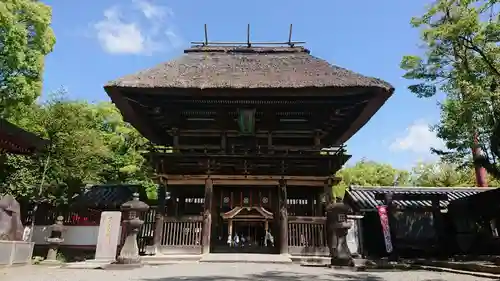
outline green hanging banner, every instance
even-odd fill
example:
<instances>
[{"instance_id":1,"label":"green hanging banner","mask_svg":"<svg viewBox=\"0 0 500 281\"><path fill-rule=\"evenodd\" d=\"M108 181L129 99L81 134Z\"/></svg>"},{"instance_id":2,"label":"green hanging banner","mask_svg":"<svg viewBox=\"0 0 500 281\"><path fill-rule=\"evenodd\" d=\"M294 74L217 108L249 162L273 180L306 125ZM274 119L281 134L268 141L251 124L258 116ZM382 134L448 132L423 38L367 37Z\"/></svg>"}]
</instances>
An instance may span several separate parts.
<instances>
[{"instance_id":1,"label":"green hanging banner","mask_svg":"<svg viewBox=\"0 0 500 281\"><path fill-rule=\"evenodd\" d=\"M255 109L239 109L238 112L238 123L241 135L242 134L254 134L255 130Z\"/></svg>"}]
</instances>

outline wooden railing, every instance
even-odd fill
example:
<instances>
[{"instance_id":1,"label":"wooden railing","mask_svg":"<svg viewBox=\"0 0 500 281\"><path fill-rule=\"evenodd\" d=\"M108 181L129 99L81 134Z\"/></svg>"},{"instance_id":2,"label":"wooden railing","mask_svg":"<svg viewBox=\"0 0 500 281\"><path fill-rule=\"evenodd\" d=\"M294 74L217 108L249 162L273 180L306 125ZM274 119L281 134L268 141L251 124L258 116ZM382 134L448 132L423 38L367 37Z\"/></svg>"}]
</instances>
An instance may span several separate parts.
<instances>
[{"instance_id":1,"label":"wooden railing","mask_svg":"<svg viewBox=\"0 0 500 281\"><path fill-rule=\"evenodd\" d=\"M202 216L184 216L177 218L166 218L163 229L161 244L163 250L161 251L172 253L174 252L179 253L201 253L202 235Z\"/></svg>"},{"instance_id":2,"label":"wooden railing","mask_svg":"<svg viewBox=\"0 0 500 281\"><path fill-rule=\"evenodd\" d=\"M296 217L289 217L288 228L288 239L289 253L293 255L328 255L326 224L326 217Z\"/></svg>"}]
</instances>

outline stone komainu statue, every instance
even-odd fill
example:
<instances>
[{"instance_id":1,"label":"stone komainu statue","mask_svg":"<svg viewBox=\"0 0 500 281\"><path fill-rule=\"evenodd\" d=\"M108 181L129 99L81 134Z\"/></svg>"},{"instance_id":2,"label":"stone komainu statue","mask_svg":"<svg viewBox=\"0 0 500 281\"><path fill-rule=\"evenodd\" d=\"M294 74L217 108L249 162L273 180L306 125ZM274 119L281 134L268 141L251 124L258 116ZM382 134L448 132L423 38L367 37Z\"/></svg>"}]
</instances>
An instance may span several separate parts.
<instances>
[{"instance_id":1,"label":"stone komainu statue","mask_svg":"<svg viewBox=\"0 0 500 281\"><path fill-rule=\"evenodd\" d=\"M336 198L336 202L329 204L326 208L327 215L326 219L327 235L327 241L330 253L331 261L331 265L338 265L353 266L354 262L347 244L347 236L348 230L351 226L351 223L346 219L349 212L349 207L343 203L340 198Z\"/></svg>"},{"instance_id":2,"label":"stone komainu statue","mask_svg":"<svg viewBox=\"0 0 500 281\"><path fill-rule=\"evenodd\" d=\"M0 240L17 241L22 241L24 228L23 227L21 220L20 205L18 201L16 201L14 197L10 195L0 196Z\"/></svg>"}]
</instances>

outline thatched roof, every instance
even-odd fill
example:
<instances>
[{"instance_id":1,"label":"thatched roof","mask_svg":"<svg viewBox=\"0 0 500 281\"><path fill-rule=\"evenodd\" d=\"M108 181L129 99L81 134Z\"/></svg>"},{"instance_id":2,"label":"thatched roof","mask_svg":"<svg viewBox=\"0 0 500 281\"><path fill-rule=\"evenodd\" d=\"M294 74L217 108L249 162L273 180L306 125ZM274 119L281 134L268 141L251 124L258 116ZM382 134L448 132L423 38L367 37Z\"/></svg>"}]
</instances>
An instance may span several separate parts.
<instances>
[{"instance_id":1,"label":"thatched roof","mask_svg":"<svg viewBox=\"0 0 500 281\"><path fill-rule=\"evenodd\" d=\"M197 46L184 51L184 55L174 60L161 64L149 69L111 81L105 86L106 90L117 88L193 88L201 89L216 88L232 88L236 89L251 88L303 88L316 87L347 88L351 87L380 89L385 92L392 92L393 88L390 84L378 79L364 76L340 67L331 65L325 61L310 55L309 50L302 47L280 47L276 48L264 47L208 47Z\"/></svg>"}]
</instances>

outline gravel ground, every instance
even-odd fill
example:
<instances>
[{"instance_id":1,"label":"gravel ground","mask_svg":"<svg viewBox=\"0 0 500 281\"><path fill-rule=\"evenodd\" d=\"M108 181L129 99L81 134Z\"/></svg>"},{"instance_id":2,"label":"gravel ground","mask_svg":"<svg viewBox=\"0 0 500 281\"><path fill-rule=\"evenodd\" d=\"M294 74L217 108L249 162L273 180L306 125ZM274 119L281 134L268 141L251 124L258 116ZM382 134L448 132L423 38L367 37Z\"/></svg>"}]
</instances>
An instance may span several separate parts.
<instances>
[{"instance_id":1,"label":"gravel ground","mask_svg":"<svg viewBox=\"0 0 500 281\"><path fill-rule=\"evenodd\" d=\"M374 281L448 281L499 280L447 273L422 271L378 272L355 272L344 270L337 270L319 267L303 267L299 265L261 264L237 264L193 263L191 264L178 264L159 266L146 266L142 268L131 270L95 270L73 269L58 269L39 266L33 266L18 268L12 268L0 270L0 281L7 281L123 281L127 280L144 281L178 281L182 280L205 281L256 281L260 280L273 281L304 281L309 280L324 281L338 281L342 280L351 281L359 281L363 280Z\"/></svg>"}]
</instances>

